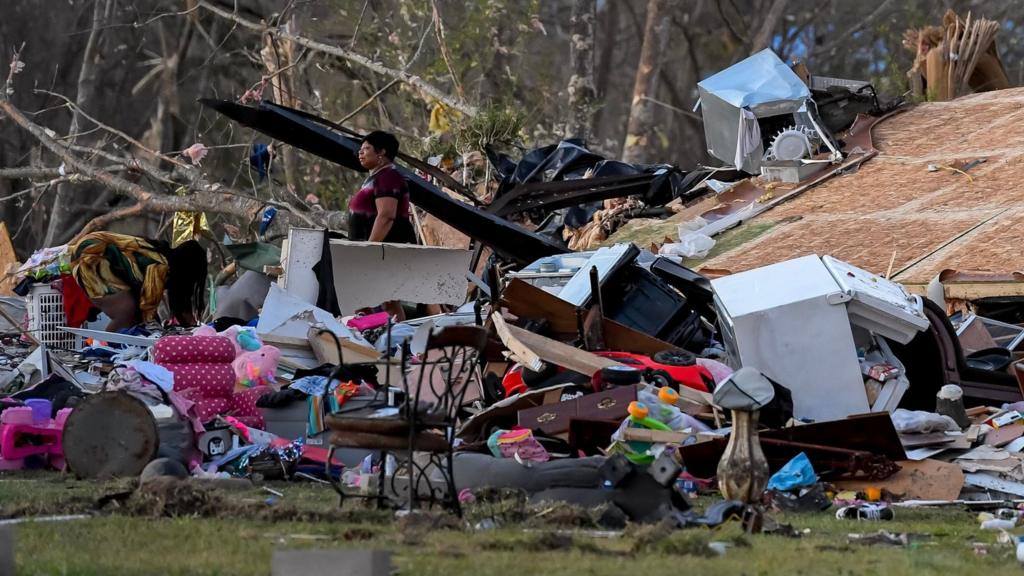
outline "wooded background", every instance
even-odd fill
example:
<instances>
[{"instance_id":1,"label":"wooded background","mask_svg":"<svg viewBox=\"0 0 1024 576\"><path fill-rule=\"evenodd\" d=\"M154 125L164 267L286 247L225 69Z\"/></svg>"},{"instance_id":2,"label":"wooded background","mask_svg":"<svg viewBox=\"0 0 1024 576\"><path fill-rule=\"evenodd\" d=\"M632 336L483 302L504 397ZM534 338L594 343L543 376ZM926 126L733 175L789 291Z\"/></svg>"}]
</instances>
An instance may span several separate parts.
<instances>
[{"instance_id":1,"label":"wooded background","mask_svg":"<svg viewBox=\"0 0 1024 576\"><path fill-rule=\"evenodd\" d=\"M712 161L706 155L700 116L693 113L698 81L767 46L785 60L802 60L814 74L872 81L881 94L903 95L914 52L902 46L904 30L939 24L946 8L1002 22L997 44L1013 85L1024 84L1024 3L1001 0L956 1L886 0L877 2L761 0L5 0L0 21L0 113L0 211L22 259L37 248L65 243L86 227L113 228L152 236L166 233L174 210L194 208L207 211L218 239L225 230L250 239L255 213L266 204L277 205L295 223L331 224L344 211L347 195L359 184L357 174L279 145L270 177L262 182L248 161L251 145L270 141L197 105L197 97L212 97L249 102L261 98L301 108L362 131L380 128L398 133L404 151L425 157L438 154L470 166L462 176L481 179L474 151L491 139L509 149L547 145L566 137L582 136L595 151L632 162L666 162L687 169ZM198 168L179 153L198 142L210 149Z\"/></svg>"}]
</instances>

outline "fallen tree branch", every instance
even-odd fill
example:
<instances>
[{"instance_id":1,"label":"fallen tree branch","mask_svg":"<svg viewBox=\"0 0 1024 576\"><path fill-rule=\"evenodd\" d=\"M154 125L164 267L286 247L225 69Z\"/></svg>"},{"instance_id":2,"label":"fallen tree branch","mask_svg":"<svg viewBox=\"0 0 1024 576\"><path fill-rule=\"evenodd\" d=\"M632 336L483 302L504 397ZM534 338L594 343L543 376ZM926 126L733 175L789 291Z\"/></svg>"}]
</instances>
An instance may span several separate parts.
<instances>
[{"instance_id":1,"label":"fallen tree branch","mask_svg":"<svg viewBox=\"0 0 1024 576\"><path fill-rule=\"evenodd\" d=\"M57 142L47 130L31 121L6 98L0 97L0 111L39 141L41 145L57 156L77 173L94 181L121 196L133 199L137 204L114 212L107 217L118 219L146 212L169 213L181 211L188 212L204 212L242 217L250 221L255 219L263 207L271 205L281 208L277 220L285 227L293 224L314 225L332 225L336 229L346 230L346 214L336 212L312 212L299 214L291 207L281 203L263 201L219 184L210 184L198 178L191 185L186 187L187 195L158 194L139 185L91 164L74 153L70 147ZM169 177L148 166L161 180ZM110 220L101 220L100 225ZM90 222L92 229L97 225Z\"/></svg>"},{"instance_id":2,"label":"fallen tree branch","mask_svg":"<svg viewBox=\"0 0 1024 576\"><path fill-rule=\"evenodd\" d=\"M393 79L374 93L355 109L344 117L337 121L338 124L343 124L361 112L375 101L378 97L400 81L399 79Z\"/></svg>"},{"instance_id":3,"label":"fallen tree branch","mask_svg":"<svg viewBox=\"0 0 1024 576\"><path fill-rule=\"evenodd\" d=\"M26 167L0 168L0 179L7 179L11 180L20 179L51 178L55 178L63 176L70 176L78 174L67 170L62 174L60 167L35 167L29 166ZM99 170L110 172L119 171L125 168L121 166L110 166L97 168Z\"/></svg>"},{"instance_id":4,"label":"fallen tree branch","mask_svg":"<svg viewBox=\"0 0 1024 576\"><path fill-rule=\"evenodd\" d=\"M288 40L312 50L339 57L347 61L367 68L375 72L398 80L418 89L430 99L439 101L451 108L459 111L468 116L475 116L478 112L477 108L455 98L418 76L411 74L404 70L398 70L339 46L331 45L287 32L245 19L236 13L230 12L212 4L206 0L198 0L198 5L221 17L232 21L242 27L263 34L268 34Z\"/></svg>"},{"instance_id":5,"label":"fallen tree branch","mask_svg":"<svg viewBox=\"0 0 1024 576\"><path fill-rule=\"evenodd\" d=\"M81 237L91 232L104 229L112 223L121 220L144 214L146 211L143 204L135 204L130 206L111 211L92 219L82 229L69 243L73 244L78 241Z\"/></svg>"}]
</instances>

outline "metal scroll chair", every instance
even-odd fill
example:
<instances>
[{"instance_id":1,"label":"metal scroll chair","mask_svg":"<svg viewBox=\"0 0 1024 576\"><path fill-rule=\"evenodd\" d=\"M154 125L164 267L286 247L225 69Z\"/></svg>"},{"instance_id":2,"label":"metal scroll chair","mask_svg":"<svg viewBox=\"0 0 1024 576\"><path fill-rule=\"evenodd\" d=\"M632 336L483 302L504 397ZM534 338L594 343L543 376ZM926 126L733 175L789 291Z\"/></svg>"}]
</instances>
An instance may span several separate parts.
<instances>
[{"instance_id":1,"label":"metal scroll chair","mask_svg":"<svg viewBox=\"0 0 1024 576\"><path fill-rule=\"evenodd\" d=\"M453 442L458 415L469 387L480 385L480 368L482 353L487 344L488 332L479 326L450 326L429 335L424 352L420 358L412 360L406 346L402 353L403 375L402 389L405 395L390 412L380 406L349 413L341 412L329 415L325 422L331 430L329 460L335 449L344 447L381 450L380 468L376 498L379 504L390 494L400 500L404 495L409 509L417 508L423 502L433 505L439 504L456 513L460 512L453 474ZM398 464L393 471L387 469L388 455L393 456ZM343 502L346 495L339 490Z\"/></svg>"}]
</instances>

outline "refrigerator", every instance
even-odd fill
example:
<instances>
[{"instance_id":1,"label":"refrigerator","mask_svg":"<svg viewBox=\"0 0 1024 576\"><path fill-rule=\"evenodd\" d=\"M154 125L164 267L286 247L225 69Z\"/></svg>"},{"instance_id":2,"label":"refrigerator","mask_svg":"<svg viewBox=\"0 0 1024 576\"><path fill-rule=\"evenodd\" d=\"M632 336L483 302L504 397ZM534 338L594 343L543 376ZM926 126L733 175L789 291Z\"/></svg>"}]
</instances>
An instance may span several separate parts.
<instances>
[{"instance_id":1,"label":"refrigerator","mask_svg":"<svg viewBox=\"0 0 1024 576\"><path fill-rule=\"evenodd\" d=\"M838 419L870 411L854 339L854 327L905 344L929 326L920 297L910 294L900 285L831 257L811 255L716 279L711 282L722 335L730 364L735 368L746 366L754 367L792 392L795 417L819 421Z\"/></svg>"}]
</instances>

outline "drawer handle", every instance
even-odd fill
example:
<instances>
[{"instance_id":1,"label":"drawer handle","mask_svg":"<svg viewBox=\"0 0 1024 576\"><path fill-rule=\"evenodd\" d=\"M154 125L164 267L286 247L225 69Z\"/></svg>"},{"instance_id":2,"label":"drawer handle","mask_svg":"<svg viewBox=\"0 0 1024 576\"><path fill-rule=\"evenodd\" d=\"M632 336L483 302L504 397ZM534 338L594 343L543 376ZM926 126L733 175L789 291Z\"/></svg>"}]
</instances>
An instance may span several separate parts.
<instances>
[{"instance_id":1,"label":"drawer handle","mask_svg":"<svg viewBox=\"0 0 1024 576\"><path fill-rule=\"evenodd\" d=\"M602 410L606 410L611 408L617 405L617 400L610 398L605 398L598 403L597 407Z\"/></svg>"},{"instance_id":2,"label":"drawer handle","mask_svg":"<svg viewBox=\"0 0 1024 576\"><path fill-rule=\"evenodd\" d=\"M558 415L548 412L550 413L545 413L537 417L536 420L537 422L542 424L550 422L556 419Z\"/></svg>"}]
</instances>

